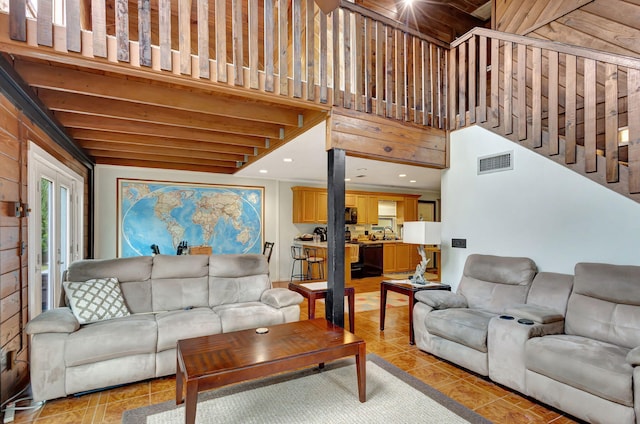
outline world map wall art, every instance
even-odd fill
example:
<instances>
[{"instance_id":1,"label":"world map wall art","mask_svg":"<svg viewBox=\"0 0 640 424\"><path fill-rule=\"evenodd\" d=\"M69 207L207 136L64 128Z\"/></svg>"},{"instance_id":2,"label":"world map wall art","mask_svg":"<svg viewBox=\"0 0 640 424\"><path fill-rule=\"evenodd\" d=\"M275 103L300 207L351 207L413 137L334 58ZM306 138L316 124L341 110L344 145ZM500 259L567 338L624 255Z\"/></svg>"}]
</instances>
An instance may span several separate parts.
<instances>
[{"instance_id":1,"label":"world map wall art","mask_svg":"<svg viewBox=\"0 0 640 424\"><path fill-rule=\"evenodd\" d=\"M181 246L211 246L213 254L261 253L263 241L264 187L256 187L183 183L126 179L118 179L118 255L122 257L145 256L157 253L175 255Z\"/></svg>"}]
</instances>

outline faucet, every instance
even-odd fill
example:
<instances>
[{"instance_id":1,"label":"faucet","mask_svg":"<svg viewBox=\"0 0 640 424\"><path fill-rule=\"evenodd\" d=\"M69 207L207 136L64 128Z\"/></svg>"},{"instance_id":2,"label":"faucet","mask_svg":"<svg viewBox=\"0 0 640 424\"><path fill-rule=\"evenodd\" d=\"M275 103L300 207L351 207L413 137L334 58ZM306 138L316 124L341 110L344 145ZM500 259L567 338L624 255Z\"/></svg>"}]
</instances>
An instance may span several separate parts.
<instances>
[{"instance_id":1,"label":"faucet","mask_svg":"<svg viewBox=\"0 0 640 424\"><path fill-rule=\"evenodd\" d=\"M389 226L387 226L383 228L383 240L387 240L386 234L386 230L389 229L390 232L393 233L393 229Z\"/></svg>"}]
</instances>

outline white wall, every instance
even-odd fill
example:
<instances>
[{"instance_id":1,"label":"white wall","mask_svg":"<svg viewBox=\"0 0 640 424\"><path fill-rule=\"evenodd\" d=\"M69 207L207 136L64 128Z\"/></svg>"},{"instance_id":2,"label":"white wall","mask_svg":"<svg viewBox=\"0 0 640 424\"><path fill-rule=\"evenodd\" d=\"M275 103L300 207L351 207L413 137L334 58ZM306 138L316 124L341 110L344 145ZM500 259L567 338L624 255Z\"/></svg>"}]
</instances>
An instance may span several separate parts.
<instances>
[{"instance_id":1,"label":"white wall","mask_svg":"<svg viewBox=\"0 0 640 424\"><path fill-rule=\"evenodd\" d=\"M442 174L443 281L457 286L467 255L474 253L529 257L535 261L540 271L548 271L572 274L576 262L599 262L640 265L640 205L546 158L479 127L476 126L451 133L451 167ZM477 176L477 157L514 150L514 170ZM467 249L451 248L451 238L467 238Z\"/></svg>"}]
</instances>

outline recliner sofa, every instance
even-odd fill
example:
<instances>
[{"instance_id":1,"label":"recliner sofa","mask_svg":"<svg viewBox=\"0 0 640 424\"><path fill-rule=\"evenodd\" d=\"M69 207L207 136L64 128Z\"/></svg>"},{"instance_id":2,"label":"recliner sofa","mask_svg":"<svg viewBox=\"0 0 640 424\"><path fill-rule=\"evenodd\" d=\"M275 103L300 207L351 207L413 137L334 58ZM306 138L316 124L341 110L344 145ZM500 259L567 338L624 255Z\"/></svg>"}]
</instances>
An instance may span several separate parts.
<instances>
[{"instance_id":1,"label":"recliner sofa","mask_svg":"<svg viewBox=\"0 0 640 424\"><path fill-rule=\"evenodd\" d=\"M302 296L287 289L271 287L267 258L262 255L203 255L171 256L163 255L103 260L83 260L71 264L67 272L66 281L91 282L95 279L116 278L130 315L81 325L71 309L64 304L59 308L45 311L27 324L26 332L32 336L30 348L30 372L33 397L35 401L51 399L86 391L168 375L176 373L176 340L271 325L299 320Z\"/></svg>"},{"instance_id":2,"label":"recliner sofa","mask_svg":"<svg viewBox=\"0 0 640 424\"><path fill-rule=\"evenodd\" d=\"M534 275L523 302L513 302L493 311L495 315L489 318L486 335L487 374L482 366L480 353L469 355L475 362L465 357L473 350L483 352L468 345L481 346L481 335L486 319L483 305L465 299L472 292L465 287L475 283L468 278L478 273L478 261L495 268L493 274L483 273L486 278L510 274L502 267L509 262L497 262L495 257L483 255L469 255L458 293L421 291L414 312L414 327L419 348L486 376L497 382L588 422L597 423L640 423L640 362L640 266L629 266L593 263L577 263L574 275L542 272ZM451 311L446 314L451 320L446 328L430 321L440 319L446 309L472 309L478 307L480 311ZM457 319L474 314L482 318L471 323L469 319ZM456 338L443 332L447 327ZM482 293L494 296L489 290ZM433 342L439 338L447 342Z\"/></svg>"}]
</instances>

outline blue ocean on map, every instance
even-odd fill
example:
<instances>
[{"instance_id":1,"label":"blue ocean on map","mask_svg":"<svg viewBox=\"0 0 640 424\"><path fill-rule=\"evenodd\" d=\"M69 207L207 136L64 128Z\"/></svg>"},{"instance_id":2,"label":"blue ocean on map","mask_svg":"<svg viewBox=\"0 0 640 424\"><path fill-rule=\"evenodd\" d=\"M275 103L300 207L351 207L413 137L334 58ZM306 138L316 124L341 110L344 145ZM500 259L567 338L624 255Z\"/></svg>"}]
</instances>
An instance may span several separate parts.
<instances>
[{"instance_id":1,"label":"blue ocean on map","mask_svg":"<svg viewBox=\"0 0 640 424\"><path fill-rule=\"evenodd\" d=\"M213 254L262 253L262 214L263 194L260 188L237 188L150 183L135 181L120 181L119 191L120 201L120 256L125 257L147 255L152 254L151 245L156 244L162 254L175 254L180 242L185 241L191 246L211 246Z\"/></svg>"}]
</instances>

